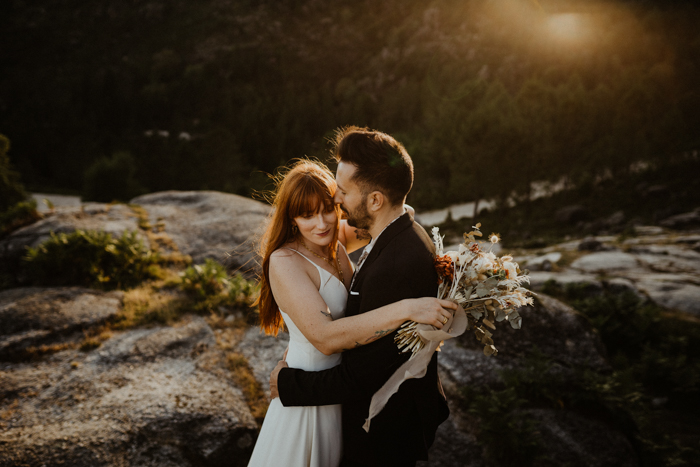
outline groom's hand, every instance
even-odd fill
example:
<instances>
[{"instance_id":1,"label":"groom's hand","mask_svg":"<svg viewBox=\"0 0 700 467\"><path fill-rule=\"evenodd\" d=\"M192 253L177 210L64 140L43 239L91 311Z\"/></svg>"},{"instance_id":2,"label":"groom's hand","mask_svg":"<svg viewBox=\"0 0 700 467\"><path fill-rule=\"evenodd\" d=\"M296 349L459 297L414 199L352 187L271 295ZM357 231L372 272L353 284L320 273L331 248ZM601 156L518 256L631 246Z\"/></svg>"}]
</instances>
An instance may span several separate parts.
<instances>
[{"instance_id":1,"label":"groom's hand","mask_svg":"<svg viewBox=\"0 0 700 467\"><path fill-rule=\"evenodd\" d=\"M286 361L280 360L277 365L273 370L270 376L270 389L271 393L270 398L271 400L279 396L277 385L278 374L282 368L288 367Z\"/></svg>"}]
</instances>

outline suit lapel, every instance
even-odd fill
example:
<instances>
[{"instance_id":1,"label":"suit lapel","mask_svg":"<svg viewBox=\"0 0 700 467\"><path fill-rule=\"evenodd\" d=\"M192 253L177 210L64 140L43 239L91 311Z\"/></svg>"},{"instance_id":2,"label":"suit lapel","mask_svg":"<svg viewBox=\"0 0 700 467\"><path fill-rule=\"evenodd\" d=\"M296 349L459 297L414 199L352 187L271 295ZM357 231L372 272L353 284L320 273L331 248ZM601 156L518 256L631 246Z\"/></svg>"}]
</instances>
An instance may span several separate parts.
<instances>
[{"instance_id":1,"label":"suit lapel","mask_svg":"<svg viewBox=\"0 0 700 467\"><path fill-rule=\"evenodd\" d=\"M394 237L407 228L412 227L413 221L409 213L405 213L385 229L380 235L376 243L365 260L354 281L354 285L353 290L357 291L361 289L362 281L363 277L370 268L381 252L384 247L392 241Z\"/></svg>"}]
</instances>

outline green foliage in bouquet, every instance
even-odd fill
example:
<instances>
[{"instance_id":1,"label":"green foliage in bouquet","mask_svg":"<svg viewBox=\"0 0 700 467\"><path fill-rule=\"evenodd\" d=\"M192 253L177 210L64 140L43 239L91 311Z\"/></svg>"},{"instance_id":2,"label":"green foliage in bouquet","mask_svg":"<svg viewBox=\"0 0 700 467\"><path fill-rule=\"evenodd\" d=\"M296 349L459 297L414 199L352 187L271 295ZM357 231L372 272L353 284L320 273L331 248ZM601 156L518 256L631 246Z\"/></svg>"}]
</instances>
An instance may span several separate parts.
<instances>
[{"instance_id":1,"label":"green foliage in bouquet","mask_svg":"<svg viewBox=\"0 0 700 467\"><path fill-rule=\"evenodd\" d=\"M33 199L26 201L21 201L10 207L7 211L0 213L0 238L2 238L13 231L30 224L41 218L41 216L36 209L37 205L36 201Z\"/></svg>"},{"instance_id":2,"label":"green foliage in bouquet","mask_svg":"<svg viewBox=\"0 0 700 467\"><path fill-rule=\"evenodd\" d=\"M240 274L229 276L224 266L213 259L207 258L204 264L189 266L181 275L181 289L186 292L196 300L195 310L215 312L224 309L238 308L246 311L250 322L254 320L253 312L249 310L254 296L257 292L257 285L254 281L250 281Z\"/></svg>"},{"instance_id":3,"label":"green foliage in bouquet","mask_svg":"<svg viewBox=\"0 0 700 467\"><path fill-rule=\"evenodd\" d=\"M31 282L38 285L79 285L106 288L123 288L135 286L141 281L158 276L157 255L147 248L136 232L126 231L118 239L103 231L88 231L78 230L71 233L51 233L51 238L36 248L29 248L24 260L27 274Z\"/></svg>"}]
</instances>

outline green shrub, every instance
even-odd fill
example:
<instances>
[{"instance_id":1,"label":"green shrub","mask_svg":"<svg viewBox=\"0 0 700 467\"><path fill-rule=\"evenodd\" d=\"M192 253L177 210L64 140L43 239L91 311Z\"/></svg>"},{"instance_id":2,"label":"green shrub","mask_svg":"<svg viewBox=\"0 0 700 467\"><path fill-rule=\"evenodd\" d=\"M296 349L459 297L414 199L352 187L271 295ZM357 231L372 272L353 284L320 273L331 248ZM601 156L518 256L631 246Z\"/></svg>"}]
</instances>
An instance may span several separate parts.
<instances>
[{"instance_id":1,"label":"green shrub","mask_svg":"<svg viewBox=\"0 0 700 467\"><path fill-rule=\"evenodd\" d=\"M194 265L187 268L182 275L182 289L187 292L202 300L227 292L230 286L228 276L224 266L208 257L203 265Z\"/></svg>"},{"instance_id":2,"label":"green shrub","mask_svg":"<svg viewBox=\"0 0 700 467\"><path fill-rule=\"evenodd\" d=\"M208 258L203 265L196 265L188 267L181 275L182 279L181 288L197 300L196 310L201 311L205 310L216 311L221 307L240 308L246 310L250 321L253 317L250 308L253 297L257 291L257 285L254 281L250 281L240 274L229 276L224 266L214 260Z\"/></svg>"},{"instance_id":3,"label":"green shrub","mask_svg":"<svg viewBox=\"0 0 700 467\"><path fill-rule=\"evenodd\" d=\"M146 279L157 277L157 255L147 248L136 232L126 231L120 238L113 238L111 234L101 231L88 231L78 230L71 233L51 233L51 238L36 248L30 248L25 258L25 267L31 282L38 285L72 285L95 286L107 288L121 288L134 286Z\"/></svg>"},{"instance_id":4,"label":"green shrub","mask_svg":"<svg viewBox=\"0 0 700 467\"><path fill-rule=\"evenodd\" d=\"M10 140L4 135L0 134L0 213L3 213L18 203L26 199L26 194L20 180L20 174L12 169L8 154L10 148ZM4 223L0 223L1 227Z\"/></svg>"},{"instance_id":5,"label":"green shrub","mask_svg":"<svg viewBox=\"0 0 700 467\"><path fill-rule=\"evenodd\" d=\"M21 201L10 207L7 211L0 213L0 239L13 231L22 227L30 224L41 218L41 215L36 211L37 203L33 198L27 201Z\"/></svg>"},{"instance_id":6,"label":"green shrub","mask_svg":"<svg viewBox=\"0 0 700 467\"><path fill-rule=\"evenodd\" d=\"M567 302L588 319L598 332L608 351L613 371L609 375L587 370L572 369L576 377L561 385L540 371L530 375L516 372L504 373L504 379L530 402L556 404L550 394L560 394L561 402L564 406L595 415L619 428L633 441L644 465L697 465L700 460L700 449L696 448L699 435L696 428L700 417L700 322L683 314L666 311L657 305L641 299L632 292L614 293L606 291L592 295L590 290L574 284L563 287L551 283L545 285L547 293L557 296Z\"/></svg>"},{"instance_id":7,"label":"green shrub","mask_svg":"<svg viewBox=\"0 0 700 467\"><path fill-rule=\"evenodd\" d=\"M484 446L485 454L489 461L499 466L531 466L541 453L541 447L537 432L537 424L522 410L527 401L519 396L515 388L511 387L501 391L489 390L483 393L465 394L465 399L469 400L468 411L479 418L480 422L477 436L478 442Z\"/></svg>"},{"instance_id":8,"label":"green shrub","mask_svg":"<svg viewBox=\"0 0 700 467\"><path fill-rule=\"evenodd\" d=\"M631 291L615 294L607 292L594 296L589 296L584 288L571 284L563 288L549 284L547 292L558 296L569 303L586 318L597 330L610 355L614 367L618 369L632 369L636 377L653 395L673 398L700 415L700 403L692 401L700 399L700 324L680 314L668 313L655 304L643 301Z\"/></svg>"},{"instance_id":9,"label":"green shrub","mask_svg":"<svg viewBox=\"0 0 700 467\"><path fill-rule=\"evenodd\" d=\"M140 186L135 177L136 171L136 164L134 159L128 152L117 152L111 158L103 157L96 160L85 172L83 198L87 200L103 202L120 201L127 201L144 192L144 188Z\"/></svg>"}]
</instances>

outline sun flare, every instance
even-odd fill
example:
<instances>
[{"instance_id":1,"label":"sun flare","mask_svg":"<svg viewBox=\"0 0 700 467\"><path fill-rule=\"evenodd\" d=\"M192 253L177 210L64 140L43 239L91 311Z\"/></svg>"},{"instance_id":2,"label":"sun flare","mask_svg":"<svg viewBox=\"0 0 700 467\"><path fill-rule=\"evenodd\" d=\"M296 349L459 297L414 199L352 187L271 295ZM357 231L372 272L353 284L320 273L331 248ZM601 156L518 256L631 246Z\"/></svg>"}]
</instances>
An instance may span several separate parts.
<instances>
[{"instance_id":1,"label":"sun flare","mask_svg":"<svg viewBox=\"0 0 700 467\"><path fill-rule=\"evenodd\" d=\"M571 42L577 42L587 37L589 33L589 28L586 19L583 15L575 13L560 13L550 15L547 21L547 27L552 36L562 41Z\"/></svg>"}]
</instances>

